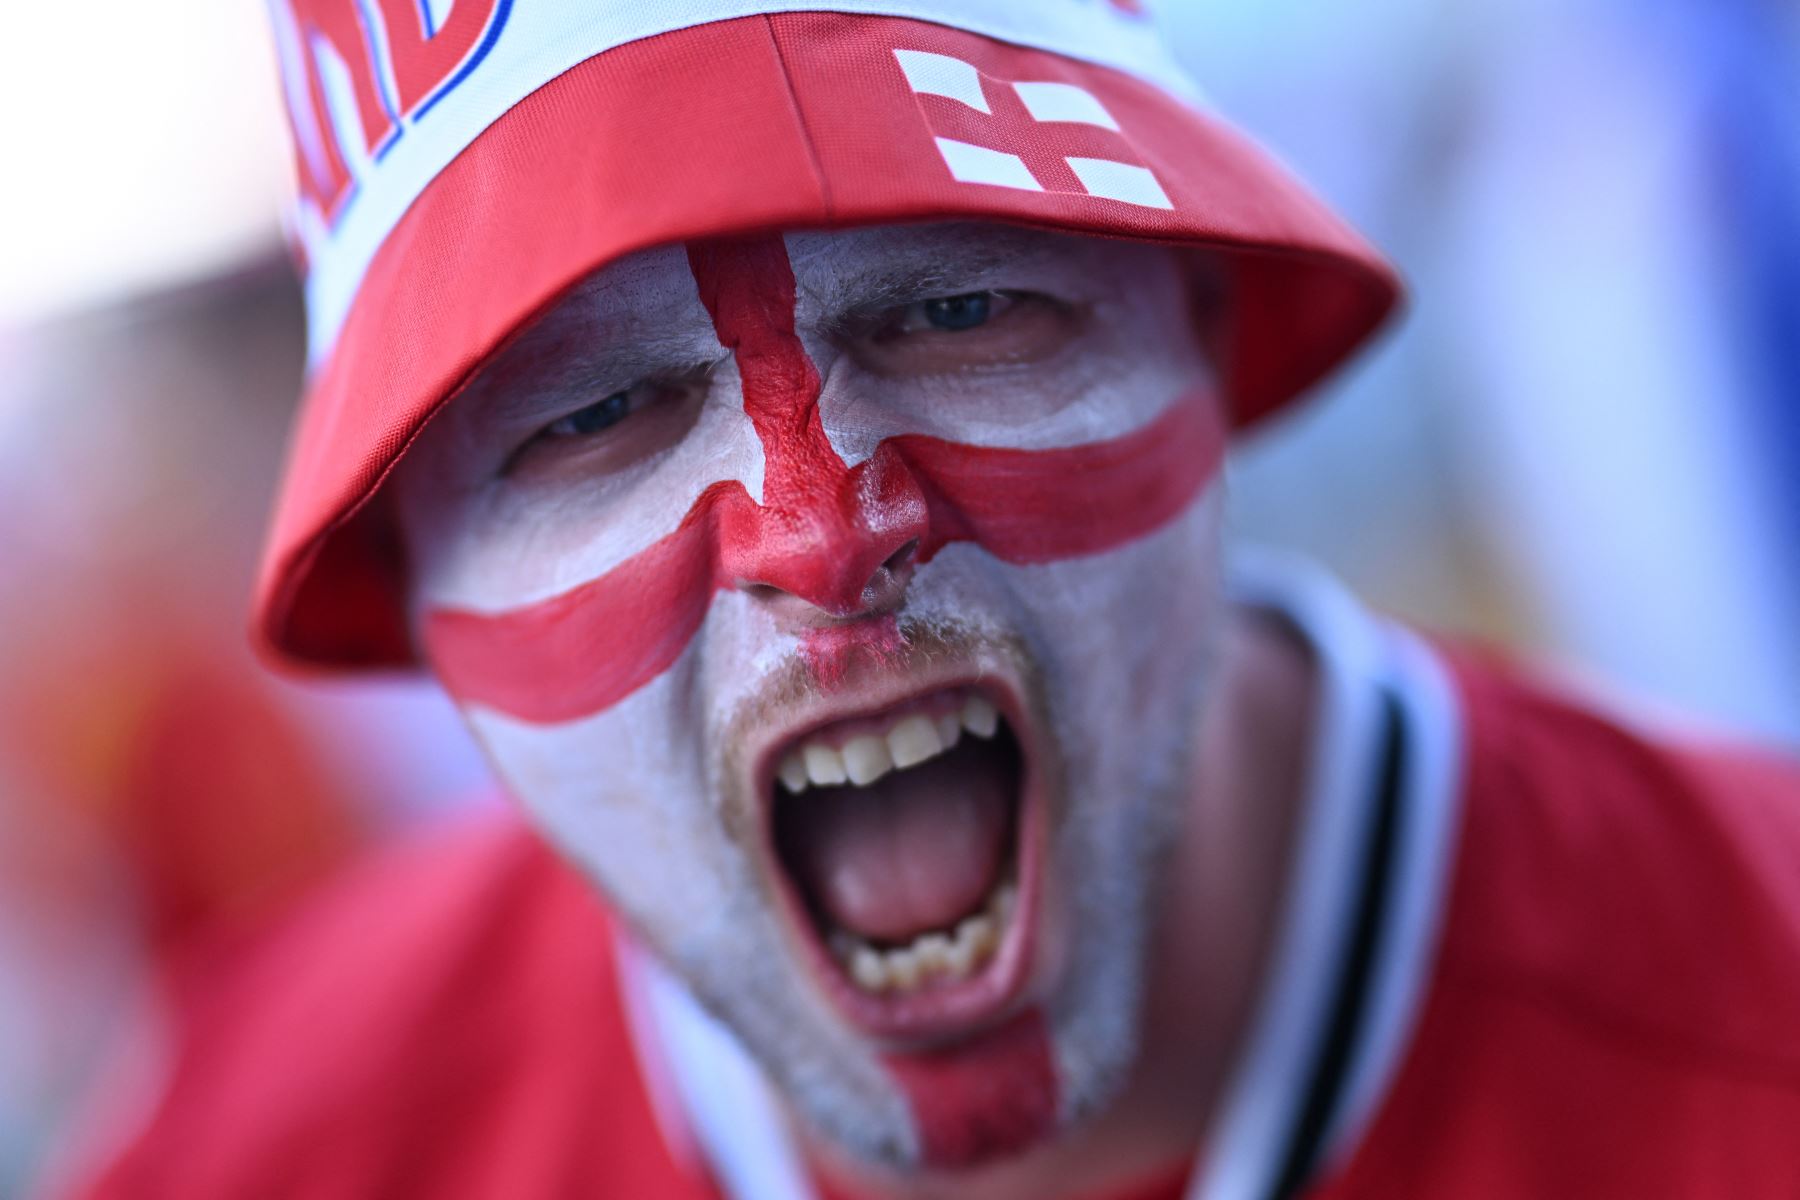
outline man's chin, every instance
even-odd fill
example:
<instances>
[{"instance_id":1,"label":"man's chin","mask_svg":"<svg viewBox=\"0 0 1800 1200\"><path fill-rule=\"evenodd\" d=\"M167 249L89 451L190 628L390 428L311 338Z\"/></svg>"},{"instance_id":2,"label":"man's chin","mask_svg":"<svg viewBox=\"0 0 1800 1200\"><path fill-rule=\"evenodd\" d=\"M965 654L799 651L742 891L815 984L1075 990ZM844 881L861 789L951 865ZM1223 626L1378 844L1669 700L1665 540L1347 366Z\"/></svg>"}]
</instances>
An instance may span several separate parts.
<instances>
[{"instance_id":1,"label":"man's chin","mask_svg":"<svg viewBox=\"0 0 1800 1200\"><path fill-rule=\"evenodd\" d=\"M883 1172L907 1175L970 1174L1005 1166L1044 1150L1107 1112L1126 1089L1140 1054L1155 871L1144 862L1151 852L1143 849L1111 862L1118 878L1109 886L1088 888L1078 897L1055 885L1064 870L1045 869L1039 951L1021 999L999 1019L960 1035L920 1046L898 1047L855 1034L904 1103L912 1136L901 1142L860 1139L861 1126L841 1124L838 1111L812 1109L808 1116L850 1157Z\"/></svg>"},{"instance_id":2,"label":"man's chin","mask_svg":"<svg viewBox=\"0 0 1800 1200\"><path fill-rule=\"evenodd\" d=\"M883 1054L880 1063L906 1097L915 1137L904 1145L888 1140L870 1143L859 1125L841 1123L839 1111L808 1112L808 1121L832 1148L827 1158L852 1175L864 1171L905 1178L976 1175L1017 1162L1049 1148L1080 1125L1106 1111L1122 1091L1135 1057L1135 1028L1122 1028L1116 1014L1096 1013L1077 1018L1070 1029L1052 1031L1041 1008L1032 1007L997 1026L962 1041L928 1051ZM1092 1042L1083 1037L1084 1030L1099 1035ZM1072 1045L1078 1048L1074 1054L1058 1052Z\"/></svg>"},{"instance_id":3,"label":"man's chin","mask_svg":"<svg viewBox=\"0 0 1800 1200\"><path fill-rule=\"evenodd\" d=\"M1136 931L1146 907L1136 898L1107 913L1064 917L1061 910L1120 905L1125 898L1108 890L1081 903L1060 896L1046 930L1046 947L1020 996L997 1017L963 1031L909 1044L871 1035L849 1022L820 986L817 965L799 962L791 937L782 937L761 953L739 958L740 972L721 973L718 955L700 954L678 968L757 1060L824 1160L875 1178L973 1174L1012 1163L1052 1146L1078 1125L1106 1111L1130 1076L1138 1047L1143 937Z\"/></svg>"},{"instance_id":4,"label":"man's chin","mask_svg":"<svg viewBox=\"0 0 1800 1200\"><path fill-rule=\"evenodd\" d=\"M804 1117L849 1159L881 1173L906 1176L979 1173L1030 1157L1107 1112L1124 1091L1140 1053L1154 870L1141 870L1147 850L1112 858L1113 884L1070 896L1055 881L1083 875L1046 868L1031 970L1018 996L999 1016L926 1042L906 1044L874 1036L845 1021L838 1005L821 1004L819 1014L858 1047L857 1058L873 1066L904 1113L905 1137L869 1136L874 1128L859 1114L803 1087L785 1089ZM786 1084L805 1072L776 1070Z\"/></svg>"}]
</instances>

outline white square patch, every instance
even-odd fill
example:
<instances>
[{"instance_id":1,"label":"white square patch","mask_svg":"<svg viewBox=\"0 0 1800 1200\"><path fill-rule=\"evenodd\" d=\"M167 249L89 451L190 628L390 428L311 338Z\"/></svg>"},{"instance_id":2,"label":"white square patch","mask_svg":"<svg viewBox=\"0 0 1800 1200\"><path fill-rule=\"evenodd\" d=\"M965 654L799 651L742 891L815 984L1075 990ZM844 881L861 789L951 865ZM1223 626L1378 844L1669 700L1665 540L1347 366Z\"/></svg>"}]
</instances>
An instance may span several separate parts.
<instances>
[{"instance_id":1,"label":"white square patch","mask_svg":"<svg viewBox=\"0 0 1800 1200\"><path fill-rule=\"evenodd\" d=\"M1078 157L1068 157L1067 162L1090 194L1144 207L1170 209L1174 206L1151 171L1143 167L1109 160Z\"/></svg>"},{"instance_id":2,"label":"white square patch","mask_svg":"<svg viewBox=\"0 0 1800 1200\"><path fill-rule=\"evenodd\" d=\"M979 72L970 64L954 57L916 50L896 49L894 53L913 92L941 95L960 102L983 113L992 112L982 89Z\"/></svg>"},{"instance_id":3,"label":"white square patch","mask_svg":"<svg viewBox=\"0 0 1800 1200\"><path fill-rule=\"evenodd\" d=\"M1036 191L1044 190L1020 157L948 138L939 137L934 140L954 178L961 182L1001 186Z\"/></svg>"},{"instance_id":4,"label":"white square patch","mask_svg":"<svg viewBox=\"0 0 1800 1200\"><path fill-rule=\"evenodd\" d=\"M1059 82L1016 82L1012 86L1033 118L1040 122L1074 122L1088 124L1119 132L1120 127L1098 98L1081 87Z\"/></svg>"}]
</instances>

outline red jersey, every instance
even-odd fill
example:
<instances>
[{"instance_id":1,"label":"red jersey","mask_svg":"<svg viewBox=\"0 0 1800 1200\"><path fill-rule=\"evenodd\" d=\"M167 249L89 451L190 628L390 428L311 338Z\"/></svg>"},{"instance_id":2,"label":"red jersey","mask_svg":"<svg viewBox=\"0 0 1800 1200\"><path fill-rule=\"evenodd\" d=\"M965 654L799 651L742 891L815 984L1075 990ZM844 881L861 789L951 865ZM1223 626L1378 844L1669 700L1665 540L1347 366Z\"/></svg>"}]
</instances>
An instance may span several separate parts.
<instances>
[{"instance_id":1,"label":"red jersey","mask_svg":"<svg viewBox=\"0 0 1800 1200\"><path fill-rule=\"evenodd\" d=\"M1665 742L1577 706L1485 659L1426 645L1363 612L1333 587L1252 586L1250 599L1283 609L1312 643L1321 668L1322 706L1289 894L1260 1007L1220 1114L1184 1188L1197 1200L1584 1197L1752 1198L1800 1195L1800 764L1740 749ZM147 1122L90 1187L93 1198L629 1197L633 1200L802 1199L814 1193L755 1070L729 1036L622 939L593 891L513 819L487 817L370 861L262 934L220 954L181 1000L166 1087Z\"/></svg>"}]
</instances>

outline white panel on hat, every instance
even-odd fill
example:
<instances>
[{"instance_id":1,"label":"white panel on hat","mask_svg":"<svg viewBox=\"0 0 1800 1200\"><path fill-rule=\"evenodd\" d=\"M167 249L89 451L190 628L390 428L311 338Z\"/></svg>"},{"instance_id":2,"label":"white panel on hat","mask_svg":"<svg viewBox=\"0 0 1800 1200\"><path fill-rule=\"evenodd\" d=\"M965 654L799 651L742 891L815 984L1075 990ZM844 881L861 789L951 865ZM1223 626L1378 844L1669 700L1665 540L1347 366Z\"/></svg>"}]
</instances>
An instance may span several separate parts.
<instances>
[{"instance_id":1,"label":"white panel on hat","mask_svg":"<svg viewBox=\"0 0 1800 1200\"><path fill-rule=\"evenodd\" d=\"M1071 122L1088 124L1120 132L1118 123L1093 94L1075 85L1056 82L1015 82L1013 87L1032 117L1039 122Z\"/></svg>"},{"instance_id":2,"label":"white panel on hat","mask_svg":"<svg viewBox=\"0 0 1800 1200\"><path fill-rule=\"evenodd\" d=\"M369 265L385 239L432 178L513 105L580 62L626 43L684 28L751 15L820 10L921 20L1126 71L1186 101L1199 103L1199 90L1171 59L1152 21L1098 0L772 0L642 0L638 3L599 5L568 0L508 4L505 26L478 67L416 120L403 114L379 162L369 163L357 180L356 193L331 222L322 214L298 213L291 224L306 249L309 361L316 370L329 355ZM291 45L296 29L284 0L272 0L284 67L291 71L310 49ZM451 6L425 0L438 28ZM1010 174L1006 186L1039 188ZM953 96L969 103L966 86ZM942 74L928 77L948 87Z\"/></svg>"},{"instance_id":3,"label":"white panel on hat","mask_svg":"<svg viewBox=\"0 0 1800 1200\"><path fill-rule=\"evenodd\" d=\"M1044 190L1019 156L943 137L937 137L935 141L954 178L963 183L988 184L1035 191Z\"/></svg>"},{"instance_id":4,"label":"white panel on hat","mask_svg":"<svg viewBox=\"0 0 1800 1200\"><path fill-rule=\"evenodd\" d=\"M1151 171L1141 166L1102 159L1071 157L1066 161L1090 194L1149 208L1172 209L1173 205Z\"/></svg>"},{"instance_id":5,"label":"white panel on hat","mask_svg":"<svg viewBox=\"0 0 1800 1200\"><path fill-rule=\"evenodd\" d=\"M979 73L972 65L958 58L934 53L897 48L894 53L913 91L939 95L958 101L983 113L992 113L981 86Z\"/></svg>"}]
</instances>

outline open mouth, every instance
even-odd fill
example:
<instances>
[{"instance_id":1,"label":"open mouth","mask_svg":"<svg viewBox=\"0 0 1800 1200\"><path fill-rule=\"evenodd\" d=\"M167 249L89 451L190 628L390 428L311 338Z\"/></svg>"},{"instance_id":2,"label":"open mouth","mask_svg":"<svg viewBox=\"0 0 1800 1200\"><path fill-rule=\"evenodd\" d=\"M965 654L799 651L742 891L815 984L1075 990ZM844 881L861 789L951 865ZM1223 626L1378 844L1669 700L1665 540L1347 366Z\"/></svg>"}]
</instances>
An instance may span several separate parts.
<instances>
[{"instance_id":1,"label":"open mouth","mask_svg":"<svg viewBox=\"0 0 1800 1200\"><path fill-rule=\"evenodd\" d=\"M924 1038L963 1034L1004 1014L1024 983L1036 874L1027 754L998 697L958 686L812 730L776 749L769 787L774 848L802 933L832 993L854 1022L877 1036Z\"/></svg>"}]
</instances>

